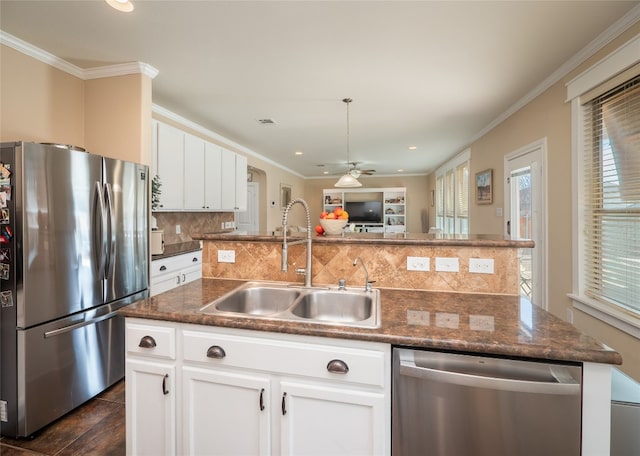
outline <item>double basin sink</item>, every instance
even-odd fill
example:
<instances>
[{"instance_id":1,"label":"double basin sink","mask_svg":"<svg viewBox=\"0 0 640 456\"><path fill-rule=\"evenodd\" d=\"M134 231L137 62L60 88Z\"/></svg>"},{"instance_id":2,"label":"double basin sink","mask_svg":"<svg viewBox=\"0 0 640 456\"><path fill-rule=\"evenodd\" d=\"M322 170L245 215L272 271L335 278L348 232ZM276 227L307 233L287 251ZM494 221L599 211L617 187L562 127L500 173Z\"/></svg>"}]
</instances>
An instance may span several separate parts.
<instances>
[{"instance_id":1,"label":"double basin sink","mask_svg":"<svg viewBox=\"0 0 640 456\"><path fill-rule=\"evenodd\" d=\"M381 303L379 290L375 289L367 291L362 288L345 287L347 288L315 287L309 288L281 283L248 282L201 308L200 312L211 315L255 318L346 326L370 328L376 328L380 326Z\"/></svg>"}]
</instances>

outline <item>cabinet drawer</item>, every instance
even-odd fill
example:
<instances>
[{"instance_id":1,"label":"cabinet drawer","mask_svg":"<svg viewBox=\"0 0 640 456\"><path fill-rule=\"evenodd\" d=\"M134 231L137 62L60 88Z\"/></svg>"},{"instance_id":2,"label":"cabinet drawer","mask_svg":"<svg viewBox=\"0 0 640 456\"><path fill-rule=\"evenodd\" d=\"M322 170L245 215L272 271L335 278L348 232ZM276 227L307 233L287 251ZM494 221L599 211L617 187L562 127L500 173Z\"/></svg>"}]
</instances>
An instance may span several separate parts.
<instances>
[{"instance_id":1,"label":"cabinet drawer","mask_svg":"<svg viewBox=\"0 0 640 456\"><path fill-rule=\"evenodd\" d=\"M212 366L238 367L283 374L300 376L381 387L385 387L385 366L390 363L386 350L337 347L330 345L241 336L184 330L183 339L184 361L189 362L207 363ZM345 373L333 373L328 370L329 362L338 360L337 367L346 366L349 371ZM216 352L219 356L224 353L222 357L216 358Z\"/></svg>"},{"instance_id":2,"label":"cabinet drawer","mask_svg":"<svg viewBox=\"0 0 640 456\"><path fill-rule=\"evenodd\" d=\"M158 358L171 359L175 359L175 344L176 346L175 328L126 322L126 345L128 354L138 354Z\"/></svg>"},{"instance_id":3,"label":"cabinet drawer","mask_svg":"<svg viewBox=\"0 0 640 456\"><path fill-rule=\"evenodd\" d=\"M188 253L158 260L153 260L151 266L151 279L168 274L174 274L186 268L190 268L194 266L201 266L202 262L202 251L197 251Z\"/></svg>"}]
</instances>

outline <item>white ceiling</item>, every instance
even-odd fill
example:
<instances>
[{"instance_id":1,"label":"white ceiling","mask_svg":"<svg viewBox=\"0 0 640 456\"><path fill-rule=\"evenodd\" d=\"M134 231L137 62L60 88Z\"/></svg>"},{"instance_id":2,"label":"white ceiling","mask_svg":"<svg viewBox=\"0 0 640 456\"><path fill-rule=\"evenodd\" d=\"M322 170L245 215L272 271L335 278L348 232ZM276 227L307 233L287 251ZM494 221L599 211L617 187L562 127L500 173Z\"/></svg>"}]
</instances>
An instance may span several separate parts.
<instances>
[{"instance_id":1,"label":"white ceiling","mask_svg":"<svg viewBox=\"0 0 640 456\"><path fill-rule=\"evenodd\" d=\"M401 169L407 174L427 173L463 149L483 131L640 2L616 1L352 1L136 1L133 13L118 13L102 1L0 1L0 29L83 68L138 61L152 65L160 71L153 83L153 102L220 134L306 177L323 176L323 170L340 174L346 168L346 105L340 100L350 96L350 159L387 176ZM277 124L264 126L256 119L273 118Z\"/></svg>"}]
</instances>

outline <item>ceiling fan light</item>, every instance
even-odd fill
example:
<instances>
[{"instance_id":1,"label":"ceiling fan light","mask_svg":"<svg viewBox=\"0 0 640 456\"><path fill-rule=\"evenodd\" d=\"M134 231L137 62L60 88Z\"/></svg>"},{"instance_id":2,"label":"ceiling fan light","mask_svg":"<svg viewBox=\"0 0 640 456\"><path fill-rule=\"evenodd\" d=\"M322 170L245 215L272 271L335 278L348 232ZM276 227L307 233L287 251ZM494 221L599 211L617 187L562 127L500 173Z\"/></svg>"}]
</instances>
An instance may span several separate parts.
<instances>
[{"instance_id":1,"label":"ceiling fan light","mask_svg":"<svg viewBox=\"0 0 640 456\"><path fill-rule=\"evenodd\" d=\"M129 0L105 0L107 4L108 4L113 8L119 11L124 12L130 12L134 10L134 6L132 2Z\"/></svg>"},{"instance_id":2,"label":"ceiling fan light","mask_svg":"<svg viewBox=\"0 0 640 456\"><path fill-rule=\"evenodd\" d=\"M361 173L361 172L359 169L355 168L353 169L351 169L348 174L352 176L353 178L357 179L360 177Z\"/></svg>"},{"instance_id":3,"label":"ceiling fan light","mask_svg":"<svg viewBox=\"0 0 640 456\"><path fill-rule=\"evenodd\" d=\"M346 173L347 174L342 175L339 179L334 185L334 187L345 187L349 188L354 187L361 187L362 185L359 181L350 174Z\"/></svg>"}]
</instances>

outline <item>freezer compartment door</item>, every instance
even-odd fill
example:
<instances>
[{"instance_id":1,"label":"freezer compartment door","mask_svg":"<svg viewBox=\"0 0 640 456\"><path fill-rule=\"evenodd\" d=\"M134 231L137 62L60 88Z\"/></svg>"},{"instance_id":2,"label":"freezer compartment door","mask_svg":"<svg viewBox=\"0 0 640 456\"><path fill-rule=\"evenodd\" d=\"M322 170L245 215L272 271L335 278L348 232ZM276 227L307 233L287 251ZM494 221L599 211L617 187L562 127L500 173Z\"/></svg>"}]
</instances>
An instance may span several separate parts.
<instances>
[{"instance_id":1,"label":"freezer compartment door","mask_svg":"<svg viewBox=\"0 0 640 456\"><path fill-rule=\"evenodd\" d=\"M148 289L148 244L148 182L147 178L148 168L143 165L108 158L104 158L105 202L107 209L107 218L106 223L109 242L105 272L105 303Z\"/></svg>"},{"instance_id":2,"label":"freezer compartment door","mask_svg":"<svg viewBox=\"0 0 640 456\"><path fill-rule=\"evenodd\" d=\"M124 377L124 318L116 313L116 305L106 305L90 311L65 319L18 332L18 431L20 436L27 436L65 414Z\"/></svg>"},{"instance_id":3,"label":"freezer compartment door","mask_svg":"<svg viewBox=\"0 0 640 456\"><path fill-rule=\"evenodd\" d=\"M97 306L102 303L102 282L100 278L99 259L103 241L101 233L94 230L101 218L99 189L102 181L102 161L100 157L77 151L30 143L24 143L23 151L18 150L12 175L16 200L15 218L18 222L14 230L18 243L17 285L19 297L22 289L24 298L18 300L17 326L22 329L59 318Z\"/></svg>"}]
</instances>

